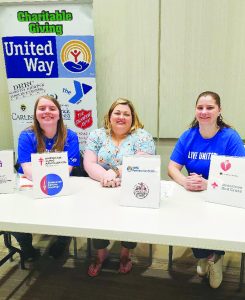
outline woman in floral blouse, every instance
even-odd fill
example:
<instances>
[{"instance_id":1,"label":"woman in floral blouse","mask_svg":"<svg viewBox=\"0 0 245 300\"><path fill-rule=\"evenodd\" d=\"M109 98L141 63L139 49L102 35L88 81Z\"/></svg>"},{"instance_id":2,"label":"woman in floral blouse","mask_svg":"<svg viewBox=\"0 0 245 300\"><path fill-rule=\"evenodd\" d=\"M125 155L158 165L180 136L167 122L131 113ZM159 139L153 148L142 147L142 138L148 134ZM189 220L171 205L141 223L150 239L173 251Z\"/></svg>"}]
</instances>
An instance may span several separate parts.
<instances>
[{"instance_id":1,"label":"woman in floral blouse","mask_svg":"<svg viewBox=\"0 0 245 300\"><path fill-rule=\"evenodd\" d=\"M84 155L84 167L90 177L101 182L102 187L115 187L119 186L121 182L122 164L123 155L148 154L155 154L155 145L151 134L144 130L142 124L139 119L132 103L128 99L118 98L111 106L104 119L104 127L91 132L88 138ZM88 275L93 277L99 274L108 255L107 247L110 241L106 240L93 239L93 244L97 252L97 260L89 266ZM120 263L119 272L125 274L131 271L132 267L132 262L130 258L130 249L136 248L136 243L128 242L121 242Z\"/></svg>"}]
</instances>

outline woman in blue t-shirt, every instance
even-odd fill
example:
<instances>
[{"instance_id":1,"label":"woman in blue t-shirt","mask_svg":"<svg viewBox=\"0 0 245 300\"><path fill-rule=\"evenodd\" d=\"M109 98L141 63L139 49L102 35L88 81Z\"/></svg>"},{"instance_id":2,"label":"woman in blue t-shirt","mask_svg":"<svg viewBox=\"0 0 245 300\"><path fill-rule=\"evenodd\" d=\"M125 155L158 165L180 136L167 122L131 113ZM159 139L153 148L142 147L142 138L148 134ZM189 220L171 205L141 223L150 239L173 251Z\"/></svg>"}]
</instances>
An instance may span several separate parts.
<instances>
[{"instance_id":1,"label":"woman in blue t-shirt","mask_svg":"<svg viewBox=\"0 0 245 300\"><path fill-rule=\"evenodd\" d=\"M40 96L37 100L34 107L34 122L32 126L22 131L19 137L18 144L18 163L20 166L18 172L25 174L23 175L32 181L32 176L31 153L37 153L59 151L67 151L68 157L68 165L70 173L74 166L79 166L80 162L79 146L77 134L71 130L66 128L64 124L60 105L54 97L46 95L44 96ZM24 233L14 232L13 234L19 243L25 260L33 260L39 255L39 251L32 246L32 235L29 233ZM62 255L70 240L70 237L58 236L56 242L52 244L49 250L49 254L55 258L57 258Z\"/></svg>"},{"instance_id":2,"label":"woman in blue t-shirt","mask_svg":"<svg viewBox=\"0 0 245 300\"><path fill-rule=\"evenodd\" d=\"M84 156L84 167L91 178L101 182L101 186L114 188L120 185L122 168L122 159L124 155L147 154L155 154L155 145L151 134L144 130L132 103L128 99L118 98L111 106L104 120L104 127L91 132L87 140ZM97 276L100 272L103 265L108 255L107 246L110 244L108 240L93 239L94 248L97 249L97 260L89 266L88 273L91 277ZM125 274L131 271L132 267L132 262L130 258L130 249L136 248L136 243L130 242L121 242L122 245L120 255L120 265L119 272Z\"/></svg>"},{"instance_id":3,"label":"woman in blue t-shirt","mask_svg":"<svg viewBox=\"0 0 245 300\"><path fill-rule=\"evenodd\" d=\"M237 132L224 122L221 113L221 104L219 94L207 90L199 95L196 102L195 117L188 130L181 135L171 155L168 169L168 173L171 178L182 186L187 190L192 191L201 191L207 189L207 181L209 173L211 155L245 156L245 151L242 139ZM221 284L223 276L222 273L222 264L224 251L201 249L192 249L195 257L199 259L197 266L197 273L201 276L208 276L211 287L216 288ZM180 172L184 166L188 172L186 176Z\"/></svg>"}]
</instances>

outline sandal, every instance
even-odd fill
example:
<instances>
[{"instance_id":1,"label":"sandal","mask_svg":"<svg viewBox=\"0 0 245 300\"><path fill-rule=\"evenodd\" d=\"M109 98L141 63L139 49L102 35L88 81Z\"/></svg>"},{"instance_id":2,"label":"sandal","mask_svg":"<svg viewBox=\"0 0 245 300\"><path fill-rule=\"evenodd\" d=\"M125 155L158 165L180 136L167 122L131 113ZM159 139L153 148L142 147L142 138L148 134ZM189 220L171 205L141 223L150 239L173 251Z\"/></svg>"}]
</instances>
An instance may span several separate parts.
<instances>
[{"instance_id":1,"label":"sandal","mask_svg":"<svg viewBox=\"0 0 245 300\"><path fill-rule=\"evenodd\" d=\"M132 269L132 263L131 259L127 256L123 256L120 258L120 262L119 273L124 274L125 274L129 273Z\"/></svg>"},{"instance_id":2,"label":"sandal","mask_svg":"<svg viewBox=\"0 0 245 300\"><path fill-rule=\"evenodd\" d=\"M106 258L102 261L101 262L98 258L91 264L90 265L88 269L87 274L91 277L95 277L99 275L103 267L108 260L108 257L104 257Z\"/></svg>"},{"instance_id":3,"label":"sandal","mask_svg":"<svg viewBox=\"0 0 245 300\"><path fill-rule=\"evenodd\" d=\"M103 263L104 262L101 262L97 259L94 263L90 264L89 269L88 267L88 272L87 272L90 277L95 277L99 275L101 271Z\"/></svg>"}]
</instances>

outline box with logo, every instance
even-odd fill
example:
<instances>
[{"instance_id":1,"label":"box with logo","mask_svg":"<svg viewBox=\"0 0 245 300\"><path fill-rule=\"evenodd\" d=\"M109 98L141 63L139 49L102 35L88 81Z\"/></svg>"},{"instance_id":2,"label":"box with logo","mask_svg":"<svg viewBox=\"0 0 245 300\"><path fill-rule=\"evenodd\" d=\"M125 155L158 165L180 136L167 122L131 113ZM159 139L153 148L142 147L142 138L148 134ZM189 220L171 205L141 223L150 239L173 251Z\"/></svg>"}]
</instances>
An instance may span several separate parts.
<instances>
[{"instance_id":1,"label":"box with logo","mask_svg":"<svg viewBox=\"0 0 245 300\"><path fill-rule=\"evenodd\" d=\"M58 152L50 153L39 153L31 155L32 165L33 192L34 198L40 198L58 196L66 195L70 194L69 183L69 173L67 152Z\"/></svg>"},{"instance_id":2,"label":"box with logo","mask_svg":"<svg viewBox=\"0 0 245 300\"><path fill-rule=\"evenodd\" d=\"M122 177L122 193L120 199L120 205L125 206L129 206L151 208L160 208L160 167L161 161L159 155L136 155L134 156L123 156Z\"/></svg>"},{"instance_id":3,"label":"box with logo","mask_svg":"<svg viewBox=\"0 0 245 300\"><path fill-rule=\"evenodd\" d=\"M4 150L0 151L0 193L13 193L14 189L15 181L14 170L14 166L13 151L11 150Z\"/></svg>"},{"instance_id":4,"label":"box with logo","mask_svg":"<svg viewBox=\"0 0 245 300\"><path fill-rule=\"evenodd\" d=\"M245 158L241 157L222 156L212 155L211 160L209 175L206 201L221 204L245 208Z\"/></svg>"}]
</instances>

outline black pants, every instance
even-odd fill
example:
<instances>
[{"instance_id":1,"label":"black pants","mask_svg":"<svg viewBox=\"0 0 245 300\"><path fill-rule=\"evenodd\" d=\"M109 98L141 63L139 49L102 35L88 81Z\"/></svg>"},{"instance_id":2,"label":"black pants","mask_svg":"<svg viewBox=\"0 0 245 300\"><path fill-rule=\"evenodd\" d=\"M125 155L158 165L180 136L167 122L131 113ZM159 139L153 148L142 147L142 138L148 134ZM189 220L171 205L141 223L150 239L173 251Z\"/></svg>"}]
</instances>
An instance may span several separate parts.
<instances>
[{"instance_id":1,"label":"black pants","mask_svg":"<svg viewBox=\"0 0 245 300\"><path fill-rule=\"evenodd\" d=\"M97 239L92 239L94 248L97 250L106 248L110 243L109 240ZM122 241L121 244L124 247L128 249L134 249L136 247L137 243L133 242L126 242Z\"/></svg>"},{"instance_id":2,"label":"black pants","mask_svg":"<svg viewBox=\"0 0 245 300\"><path fill-rule=\"evenodd\" d=\"M224 255L225 253L224 251L216 250L200 249L196 248L192 248L193 253L196 259L197 258L199 259L203 258L207 258L208 256L213 254L214 253L218 255Z\"/></svg>"},{"instance_id":3,"label":"black pants","mask_svg":"<svg viewBox=\"0 0 245 300\"><path fill-rule=\"evenodd\" d=\"M22 250L29 249L33 247L32 244L32 234L28 233L12 232L11 234L15 237L20 246ZM63 236L57 236L57 242L65 243L69 242L70 238L71 237Z\"/></svg>"}]
</instances>

